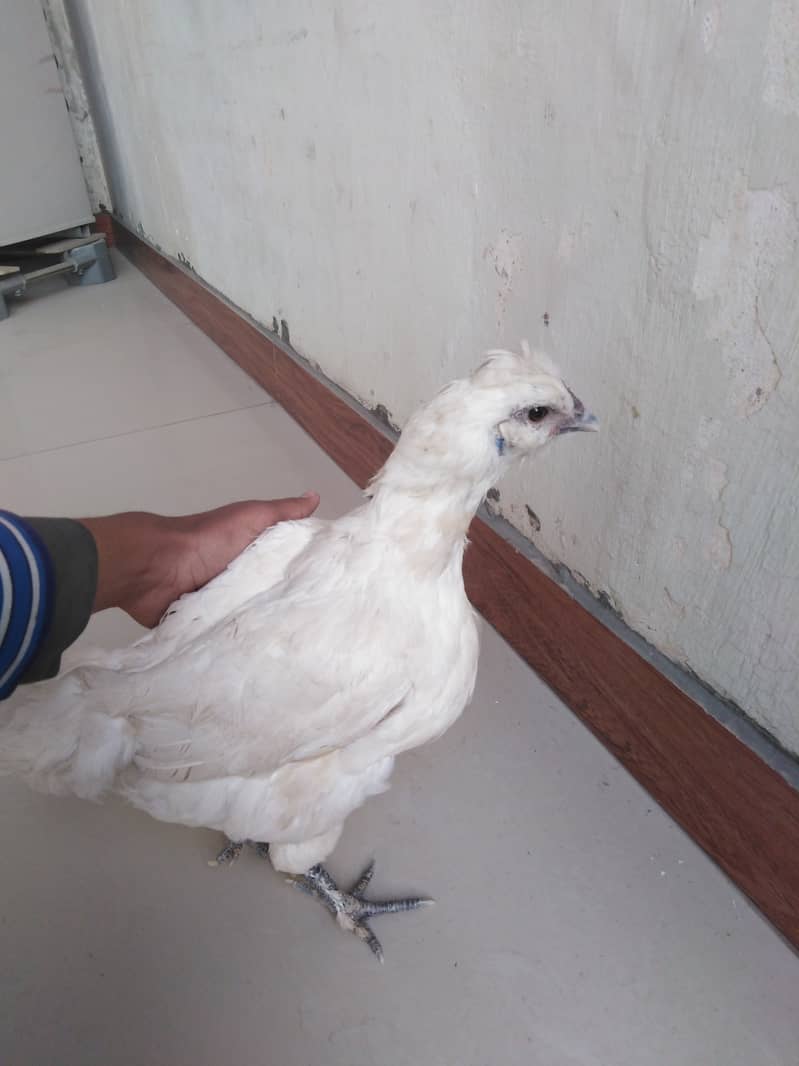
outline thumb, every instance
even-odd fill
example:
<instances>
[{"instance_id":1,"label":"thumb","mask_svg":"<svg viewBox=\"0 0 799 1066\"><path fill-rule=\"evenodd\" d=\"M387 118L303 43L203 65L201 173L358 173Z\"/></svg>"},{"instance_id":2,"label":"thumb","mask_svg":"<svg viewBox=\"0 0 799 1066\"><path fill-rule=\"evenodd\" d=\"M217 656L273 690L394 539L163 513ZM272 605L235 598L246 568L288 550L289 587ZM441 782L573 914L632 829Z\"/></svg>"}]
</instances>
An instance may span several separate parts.
<instances>
[{"instance_id":1,"label":"thumb","mask_svg":"<svg viewBox=\"0 0 799 1066\"><path fill-rule=\"evenodd\" d=\"M299 520L310 516L318 507L320 500L319 494L313 492L307 492L301 496L270 501L269 506L270 514L269 525L275 524L281 521L292 520Z\"/></svg>"}]
</instances>

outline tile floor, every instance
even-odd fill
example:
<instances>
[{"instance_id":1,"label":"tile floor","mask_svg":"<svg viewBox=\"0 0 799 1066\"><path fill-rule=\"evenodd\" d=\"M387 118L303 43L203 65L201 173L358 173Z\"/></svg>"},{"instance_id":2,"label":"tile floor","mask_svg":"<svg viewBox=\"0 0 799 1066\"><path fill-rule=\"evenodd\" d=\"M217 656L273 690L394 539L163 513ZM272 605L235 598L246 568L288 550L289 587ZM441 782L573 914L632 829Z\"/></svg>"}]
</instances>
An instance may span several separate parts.
<instances>
[{"instance_id":1,"label":"tile floor","mask_svg":"<svg viewBox=\"0 0 799 1066\"><path fill-rule=\"evenodd\" d=\"M717 869L646 795L503 642L485 630L479 682L473 705L443 740L400 760L392 789L353 816L330 867L344 879L374 853L376 892L429 891L440 903L426 912L377 920L388 960L382 969L356 940L339 933L321 907L291 889L251 853L230 869L210 870L206 863L221 843L217 834L160 824L115 802L101 806L33 794L14 780L0 780L0 1062L13 1066L154 1066L161 1064L322 1066L799 1066L799 959ZM0 328L0 502L23 513L81 514L137 507L179 513L259 494L267 497L316 488L323 494L322 514L336 515L356 503L358 491L285 414L124 260L117 257L118 281L82 291L58 287L17 306ZM82 641L109 644L135 636L136 626L120 614L96 616Z\"/></svg>"}]
</instances>

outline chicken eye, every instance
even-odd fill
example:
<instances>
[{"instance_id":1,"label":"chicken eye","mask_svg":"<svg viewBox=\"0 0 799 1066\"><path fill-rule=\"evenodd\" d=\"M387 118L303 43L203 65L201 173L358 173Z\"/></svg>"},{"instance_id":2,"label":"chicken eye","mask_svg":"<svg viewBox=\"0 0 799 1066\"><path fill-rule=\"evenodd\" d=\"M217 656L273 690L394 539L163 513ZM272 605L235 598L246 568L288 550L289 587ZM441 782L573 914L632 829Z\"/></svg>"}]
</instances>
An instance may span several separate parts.
<instances>
[{"instance_id":1,"label":"chicken eye","mask_svg":"<svg viewBox=\"0 0 799 1066\"><path fill-rule=\"evenodd\" d=\"M549 413L549 408L545 406L534 406L529 409L528 416L529 420L534 423L540 423Z\"/></svg>"}]
</instances>

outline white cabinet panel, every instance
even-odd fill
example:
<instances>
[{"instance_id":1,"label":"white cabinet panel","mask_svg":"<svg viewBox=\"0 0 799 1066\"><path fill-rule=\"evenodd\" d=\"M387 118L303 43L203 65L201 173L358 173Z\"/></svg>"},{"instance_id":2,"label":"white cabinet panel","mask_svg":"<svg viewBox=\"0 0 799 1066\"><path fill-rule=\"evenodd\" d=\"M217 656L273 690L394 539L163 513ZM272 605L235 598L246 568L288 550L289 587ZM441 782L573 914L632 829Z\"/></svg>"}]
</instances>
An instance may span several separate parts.
<instances>
[{"instance_id":1,"label":"white cabinet panel","mask_svg":"<svg viewBox=\"0 0 799 1066\"><path fill-rule=\"evenodd\" d=\"M3 0L0 21L0 200L0 246L51 233L91 221L92 215L68 112L43 13L38 0Z\"/></svg>"}]
</instances>

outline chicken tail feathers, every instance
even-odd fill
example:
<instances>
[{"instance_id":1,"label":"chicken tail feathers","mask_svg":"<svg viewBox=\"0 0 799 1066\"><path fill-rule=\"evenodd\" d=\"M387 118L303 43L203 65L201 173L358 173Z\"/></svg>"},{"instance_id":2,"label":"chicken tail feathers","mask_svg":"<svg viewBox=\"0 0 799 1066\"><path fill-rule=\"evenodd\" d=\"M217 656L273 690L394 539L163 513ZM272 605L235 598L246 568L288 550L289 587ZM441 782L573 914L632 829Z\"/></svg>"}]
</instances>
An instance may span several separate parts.
<instances>
[{"instance_id":1,"label":"chicken tail feathers","mask_svg":"<svg viewBox=\"0 0 799 1066\"><path fill-rule=\"evenodd\" d=\"M20 691L8 711L0 711L0 775L12 774L22 777L37 790L57 794L73 794L85 799L97 799L111 787L118 774L133 758L135 743L133 731L126 718L109 716L99 704L98 695L85 690L78 673L70 673L54 681L35 685Z\"/></svg>"}]
</instances>

